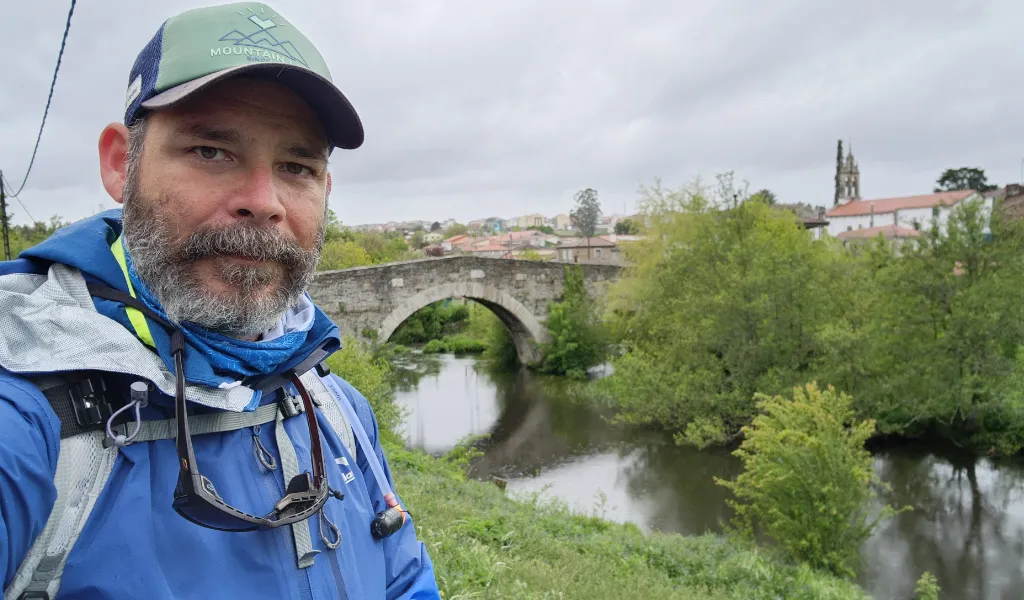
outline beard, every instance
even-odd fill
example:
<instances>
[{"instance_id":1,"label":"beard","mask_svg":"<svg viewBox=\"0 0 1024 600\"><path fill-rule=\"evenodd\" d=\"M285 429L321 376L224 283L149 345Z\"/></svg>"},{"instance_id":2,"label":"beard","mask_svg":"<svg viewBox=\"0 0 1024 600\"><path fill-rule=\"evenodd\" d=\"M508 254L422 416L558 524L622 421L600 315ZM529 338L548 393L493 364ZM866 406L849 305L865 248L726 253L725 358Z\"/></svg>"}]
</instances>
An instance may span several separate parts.
<instances>
[{"instance_id":1,"label":"beard","mask_svg":"<svg viewBox=\"0 0 1024 600\"><path fill-rule=\"evenodd\" d=\"M322 222L314 250L307 250L272 226L257 226L241 221L226 227L203 226L178 240L165 213L177 204L172 196L156 200L145 197L139 191L137 171L130 175L124 191L123 236L137 275L159 303L170 321L178 326L186 321L235 338L252 339L273 327L288 309L296 305L314 277L324 237L326 218ZM213 275L226 285L227 290L213 290L199 272L199 260L211 263ZM250 264L236 262L234 256L262 262Z\"/></svg>"}]
</instances>

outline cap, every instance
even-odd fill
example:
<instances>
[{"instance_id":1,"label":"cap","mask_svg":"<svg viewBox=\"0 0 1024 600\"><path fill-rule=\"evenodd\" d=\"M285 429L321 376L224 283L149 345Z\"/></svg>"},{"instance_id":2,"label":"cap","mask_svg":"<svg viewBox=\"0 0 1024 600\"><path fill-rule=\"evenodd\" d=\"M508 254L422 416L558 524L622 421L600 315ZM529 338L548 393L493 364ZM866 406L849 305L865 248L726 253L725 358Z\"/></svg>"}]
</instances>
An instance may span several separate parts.
<instances>
[{"instance_id":1,"label":"cap","mask_svg":"<svg viewBox=\"0 0 1024 600\"><path fill-rule=\"evenodd\" d=\"M289 87L307 102L320 119L332 146L348 149L358 148L364 140L364 131L359 117L351 103L333 82L325 61L314 45L285 18L265 4L256 2L242 2L189 10L167 19L137 57L129 77L124 122L130 126L144 111L170 107L217 81L240 74L264 74Z\"/></svg>"}]
</instances>

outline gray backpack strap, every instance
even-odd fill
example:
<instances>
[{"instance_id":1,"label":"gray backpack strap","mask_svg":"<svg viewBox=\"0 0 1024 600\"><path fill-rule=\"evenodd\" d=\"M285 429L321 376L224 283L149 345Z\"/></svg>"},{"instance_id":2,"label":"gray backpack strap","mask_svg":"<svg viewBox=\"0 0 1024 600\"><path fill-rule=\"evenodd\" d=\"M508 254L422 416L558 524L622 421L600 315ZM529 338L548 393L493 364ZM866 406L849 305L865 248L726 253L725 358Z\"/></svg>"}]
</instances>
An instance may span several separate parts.
<instances>
[{"instance_id":1,"label":"gray backpack strap","mask_svg":"<svg viewBox=\"0 0 1024 600\"><path fill-rule=\"evenodd\" d=\"M112 471L117 455L116 448L104 449L101 444L105 434L101 432L86 432L61 440L59 457L54 481L57 489L57 498L44 528L29 550L19 567L10 587L4 591L4 600L14 600L34 598L49 600L57 595L67 556L77 540L92 510Z\"/></svg>"},{"instance_id":2,"label":"gray backpack strap","mask_svg":"<svg viewBox=\"0 0 1024 600\"><path fill-rule=\"evenodd\" d=\"M300 380L312 396L313 400L320 409L332 428L339 437L351 456L356 457L356 447L354 433L350 424L337 403L348 400L344 398L336 398L327 388L317 373L317 369L311 369L301 376Z\"/></svg>"}]
</instances>

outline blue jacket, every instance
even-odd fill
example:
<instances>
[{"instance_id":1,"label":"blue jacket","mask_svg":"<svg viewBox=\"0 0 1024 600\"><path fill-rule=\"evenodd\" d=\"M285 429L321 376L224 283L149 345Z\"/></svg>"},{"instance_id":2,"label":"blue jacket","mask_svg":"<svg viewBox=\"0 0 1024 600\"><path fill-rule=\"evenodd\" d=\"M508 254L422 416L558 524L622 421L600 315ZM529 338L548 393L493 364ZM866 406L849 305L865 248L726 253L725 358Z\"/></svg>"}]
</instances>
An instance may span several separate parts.
<instances>
[{"instance_id":1,"label":"blue jacket","mask_svg":"<svg viewBox=\"0 0 1024 600\"><path fill-rule=\"evenodd\" d=\"M394 535L379 542L370 535L369 522L386 505L362 449L353 456L319 411L318 418L331 488L344 492L344 500L330 499L324 513L341 531L341 545L333 551L321 542L314 516L310 521L314 549L319 550L312 568L298 569L290 527L243 533L226 533L197 526L178 515L171 506L178 470L174 439L131 445L119 450L111 474L66 562L58 599L144 598L158 600L182 598L315 599L439 599L432 563L410 520ZM54 477L60 449L60 421L43 395L26 378L25 356L44 356L108 345L86 337L89 328L60 327L66 310L43 286L56 285L53 264L76 267L84 278L126 291L125 277L109 249L120 233L119 211L110 211L67 227L14 261L0 262L0 306L21 306L22 299L33 293L33 319L41 313L55 324L53 339L12 343L20 324L0 307L0 574L5 590L46 522L57 498ZM268 471L253 456L253 428L193 437L197 462L225 500L253 514L265 514L285 490L280 469ZM339 379L346 401L353 405L390 482L391 474L381 449L375 417L366 399L350 385ZM294 444L302 471L310 468L309 434L303 418L285 420L286 431ZM157 392L142 418L172 418L173 396ZM123 306L96 299L96 311L129 327ZM250 410L275 399L254 397L220 407L227 410ZM311 329L312 343L337 338L337 327L321 324ZM272 423L258 431L261 442L274 457L278 455ZM297 350L294 363L301 360L310 348L308 343ZM240 398L238 387L229 392Z\"/></svg>"}]
</instances>

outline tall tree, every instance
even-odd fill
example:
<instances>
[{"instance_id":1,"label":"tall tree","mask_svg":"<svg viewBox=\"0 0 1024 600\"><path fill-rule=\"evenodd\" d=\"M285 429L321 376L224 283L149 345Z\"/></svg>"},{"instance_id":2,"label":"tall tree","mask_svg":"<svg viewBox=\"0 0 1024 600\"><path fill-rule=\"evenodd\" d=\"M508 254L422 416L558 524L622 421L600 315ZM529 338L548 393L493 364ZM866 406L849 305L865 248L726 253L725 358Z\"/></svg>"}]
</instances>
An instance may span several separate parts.
<instances>
[{"instance_id":1,"label":"tall tree","mask_svg":"<svg viewBox=\"0 0 1024 600\"><path fill-rule=\"evenodd\" d=\"M937 186L933 191L938 192L960 190L974 190L980 192L984 192L996 189L998 186L987 183L987 177L983 169L971 167L963 167L956 169L946 169L936 181Z\"/></svg>"},{"instance_id":2,"label":"tall tree","mask_svg":"<svg viewBox=\"0 0 1024 600\"><path fill-rule=\"evenodd\" d=\"M433 222L431 226L430 231L432 232L440 230L442 226L440 222Z\"/></svg>"},{"instance_id":3,"label":"tall tree","mask_svg":"<svg viewBox=\"0 0 1024 600\"><path fill-rule=\"evenodd\" d=\"M750 200L759 201L769 205L774 205L777 201L776 195L768 189L762 189L750 196Z\"/></svg>"},{"instance_id":4,"label":"tall tree","mask_svg":"<svg viewBox=\"0 0 1024 600\"><path fill-rule=\"evenodd\" d=\"M597 191L591 188L587 188L576 193L574 197L577 206L570 214L570 220L572 224L587 240L588 248L590 243L590 239L595 235L602 213Z\"/></svg>"}]
</instances>

